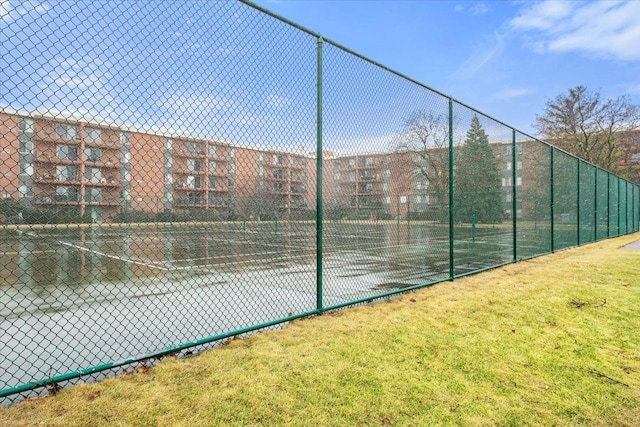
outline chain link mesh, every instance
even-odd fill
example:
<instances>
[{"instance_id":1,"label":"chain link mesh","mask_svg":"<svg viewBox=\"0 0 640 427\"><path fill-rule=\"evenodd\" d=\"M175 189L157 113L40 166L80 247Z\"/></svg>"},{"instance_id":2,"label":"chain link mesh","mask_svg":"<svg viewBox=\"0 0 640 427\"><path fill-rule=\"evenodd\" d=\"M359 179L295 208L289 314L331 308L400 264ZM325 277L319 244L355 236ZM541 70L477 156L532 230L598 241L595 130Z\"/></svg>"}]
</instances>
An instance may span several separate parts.
<instances>
[{"instance_id":1,"label":"chain link mesh","mask_svg":"<svg viewBox=\"0 0 640 427\"><path fill-rule=\"evenodd\" d=\"M11 401L24 394L74 382L82 375L122 372L150 358L212 347L223 338L277 325L288 320L383 297L520 259L638 230L638 186L581 161L551 147L299 27L242 2L210 2L6 3L1 27L3 88L0 110L0 398Z\"/></svg>"}]
</instances>

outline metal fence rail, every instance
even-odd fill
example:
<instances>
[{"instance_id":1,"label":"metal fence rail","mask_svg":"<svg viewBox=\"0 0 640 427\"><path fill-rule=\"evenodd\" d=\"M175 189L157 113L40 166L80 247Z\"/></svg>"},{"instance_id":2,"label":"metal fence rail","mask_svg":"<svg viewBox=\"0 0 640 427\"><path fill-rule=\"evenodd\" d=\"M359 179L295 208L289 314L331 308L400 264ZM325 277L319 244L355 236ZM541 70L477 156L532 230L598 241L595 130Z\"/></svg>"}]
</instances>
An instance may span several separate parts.
<instances>
[{"instance_id":1,"label":"metal fence rail","mask_svg":"<svg viewBox=\"0 0 640 427\"><path fill-rule=\"evenodd\" d=\"M6 53L0 59L4 77L0 121L0 397L6 403L86 375L127 369L130 365L169 354L189 354L191 348L309 315L385 297L561 249L638 231L639 186L572 156L297 25L246 2L160 3L156 2L110 3L8 4L0 33Z\"/></svg>"}]
</instances>

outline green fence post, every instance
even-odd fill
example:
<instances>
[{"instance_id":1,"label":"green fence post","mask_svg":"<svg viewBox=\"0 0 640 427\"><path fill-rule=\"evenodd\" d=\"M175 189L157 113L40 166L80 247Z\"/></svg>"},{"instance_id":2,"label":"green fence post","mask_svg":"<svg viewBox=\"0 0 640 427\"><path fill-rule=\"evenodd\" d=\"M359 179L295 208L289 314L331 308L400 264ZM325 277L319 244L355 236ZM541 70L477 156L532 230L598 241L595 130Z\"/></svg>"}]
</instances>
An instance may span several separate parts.
<instances>
[{"instance_id":1,"label":"green fence post","mask_svg":"<svg viewBox=\"0 0 640 427\"><path fill-rule=\"evenodd\" d=\"M617 232L616 236L620 236L620 212L621 214L620 203L621 199L620 194L620 181L619 177L616 177L617 183Z\"/></svg>"},{"instance_id":2,"label":"green fence post","mask_svg":"<svg viewBox=\"0 0 640 427\"><path fill-rule=\"evenodd\" d=\"M594 192L592 202L593 200L593 222L592 227L593 237L592 241L594 242L597 241L597 224L598 220L597 213L597 206L598 198L597 194L598 188L597 190L598 176L598 168L594 166Z\"/></svg>"},{"instance_id":3,"label":"green fence post","mask_svg":"<svg viewBox=\"0 0 640 427\"><path fill-rule=\"evenodd\" d=\"M577 246L580 246L581 240L581 236L580 207L580 200L581 202L580 195L580 159L576 157L577 165L577 196L576 217L577 239Z\"/></svg>"},{"instance_id":4,"label":"green fence post","mask_svg":"<svg viewBox=\"0 0 640 427\"><path fill-rule=\"evenodd\" d=\"M316 107L317 117L316 142L317 142L316 159L316 238L317 260L316 264L317 298L316 305L319 312L323 311L323 207L322 184L323 160L323 131L322 127L323 123L322 87L323 55L323 40L320 35L317 40L317 89L316 93L317 103Z\"/></svg>"},{"instance_id":5,"label":"green fence post","mask_svg":"<svg viewBox=\"0 0 640 427\"><path fill-rule=\"evenodd\" d=\"M453 280L455 272L454 265L454 197L453 186L454 182L453 171L453 108L453 102L452 98L449 98L449 109L448 113L449 129L449 193L449 255L449 274L450 280Z\"/></svg>"},{"instance_id":6,"label":"green fence post","mask_svg":"<svg viewBox=\"0 0 640 427\"><path fill-rule=\"evenodd\" d=\"M517 165L516 142L516 131L512 127L512 228L513 238L512 242L513 248L513 262L517 261L517 209L517 205L516 201L517 195L517 188L516 184L517 174Z\"/></svg>"},{"instance_id":7,"label":"green fence post","mask_svg":"<svg viewBox=\"0 0 640 427\"><path fill-rule=\"evenodd\" d=\"M551 245L551 253L555 252L554 233L554 150L551 146L550 163L550 223Z\"/></svg>"},{"instance_id":8,"label":"green fence post","mask_svg":"<svg viewBox=\"0 0 640 427\"><path fill-rule=\"evenodd\" d=\"M611 237L610 228L610 205L611 201L610 194L610 187L611 175L607 170L607 238Z\"/></svg>"},{"instance_id":9,"label":"green fence post","mask_svg":"<svg viewBox=\"0 0 640 427\"><path fill-rule=\"evenodd\" d=\"M472 243L475 244L476 238L476 215L474 214L472 214L471 221L471 231Z\"/></svg>"}]
</instances>

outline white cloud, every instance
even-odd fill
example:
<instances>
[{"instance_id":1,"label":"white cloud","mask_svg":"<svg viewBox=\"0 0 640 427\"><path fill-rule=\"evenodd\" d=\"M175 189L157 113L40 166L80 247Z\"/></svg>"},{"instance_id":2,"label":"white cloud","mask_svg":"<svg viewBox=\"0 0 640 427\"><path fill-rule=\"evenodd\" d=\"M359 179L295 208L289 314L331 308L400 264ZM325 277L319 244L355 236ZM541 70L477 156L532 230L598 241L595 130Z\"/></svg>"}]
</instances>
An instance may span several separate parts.
<instances>
[{"instance_id":1,"label":"white cloud","mask_svg":"<svg viewBox=\"0 0 640 427\"><path fill-rule=\"evenodd\" d=\"M456 12L460 12L464 10L464 8L461 4L457 4L454 8L455 13Z\"/></svg>"},{"instance_id":2,"label":"white cloud","mask_svg":"<svg viewBox=\"0 0 640 427\"><path fill-rule=\"evenodd\" d=\"M0 20L4 20L9 17L12 9L12 7L9 0L4 0L0 1Z\"/></svg>"},{"instance_id":3,"label":"white cloud","mask_svg":"<svg viewBox=\"0 0 640 427\"><path fill-rule=\"evenodd\" d=\"M640 81L635 81L637 82L632 82L626 83L621 85L624 90L629 94L634 94L632 95L640 94Z\"/></svg>"},{"instance_id":4,"label":"white cloud","mask_svg":"<svg viewBox=\"0 0 640 427\"><path fill-rule=\"evenodd\" d=\"M528 95L528 94L532 93L532 90L524 88L507 88L495 94L494 96L496 99L505 100L517 98Z\"/></svg>"},{"instance_id":5,"label":"white cloud","mask_svg":"<svg viewBox=\"0 0 640 427\"><path fill-rule=\"evenodd\" d=\"M480 45L474 46L472 55L468 57L454 75L460 77L469 77L473 75L495 57L501 53L504 47L504 35L495 32L493 37L486 37L484 43Z\"/></svg>"},{"instance_id":6,"label":"white cloud","mask_svg":"<svg viewBox=\"0 0 640 427\"><path fill-rule=\"evenodd\" d=\"M469 9L469 13L472 15L480 15L489 12L489 8L483 3L478 3L474 5Z\"/></svg>"},{"instance_id":7,"label":"white cloud","mask_svg":"<svg viewBox=\"0 0 640 427\"><path fill-rule=\"evenodd\" d=\"M29 14L33 12L43 14L49 11L51 7L47 2L31 0L25 1L0 0L0 20L9 21L17 18L20 16Z\"/></svg>"},{"instance_id":8,"label":"white cloud","mask_svg":"<svg viewBox=\"0 0 640 427\"><path fill-rule=\"evenodd\" d=\"M582 52L595 57L615 59L625 61L640 61L640 2L632 1L565 2L555 1L543 1L520 11L518 15L509 22L511 27L527 36L535 50L545 52Z\"/></svg>"},{"instance_id":9,"label":"white cloud","mask_svg":"<svg viewBox=\"0 0 640 427\"><path fill-rule=\"evenodd\" d=\"M276 109L284 108L288 106L292 103L292 99L282 96L280 96L275 94L271 94L266 97L266 100L269 106L273 108L278 108Z\"/></svg>"}]
</instances>

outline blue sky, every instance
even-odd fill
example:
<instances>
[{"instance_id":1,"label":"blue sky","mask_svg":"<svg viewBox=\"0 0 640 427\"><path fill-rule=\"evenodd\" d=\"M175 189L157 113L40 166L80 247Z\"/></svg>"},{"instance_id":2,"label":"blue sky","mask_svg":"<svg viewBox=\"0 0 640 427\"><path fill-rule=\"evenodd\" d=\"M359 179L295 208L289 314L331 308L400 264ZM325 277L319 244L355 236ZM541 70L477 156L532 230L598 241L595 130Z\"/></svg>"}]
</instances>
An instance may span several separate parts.
<instances>
[{"instance_id":1,"label":"blue sky","mask_svg":"<svg viewBox=\"0 0 640 427\"><path fill-rule=\"evenodd\" d=\"M107 120L128 126L232 141L239 144L273 146L311 151L315 146L316 39L236 1L204 2L72 2L0 0L0 37L4 51L0 58L0 107L74 114L88 120ZM415 1L261 1L257 4L515 127L532 133L531 125L547 100L575 85L585 85L610 97L628 93L636 104L640 99L640 2L455 2ZM324 106L325 146L336 151L385 150L403 130L405 120L417 111L447 113L446 100L327 44L324 50ZM492 139L505 138L507 128L488 129ZM469 124L471 115L460 113L458 118L463 127Z\"/></svg>"},{"instance_id":2,"label":"blue sky","mask_svg":"<svg viewBox=\"0 0 640 427\"><path fill-rule=\"evenodd\" d=\"M545 1L541 2L507 1L314 1L263 1L257 2L262 6L368 57L526 132L533 132L531 125L548 100L572 87L584 85L609 97L628 94L636 104L640 103L640 1L577 2Z\"/></svg>"}]
</instances>

